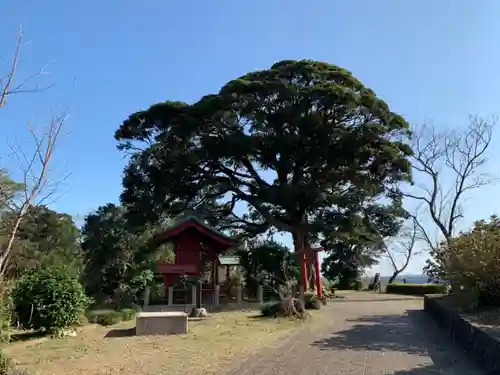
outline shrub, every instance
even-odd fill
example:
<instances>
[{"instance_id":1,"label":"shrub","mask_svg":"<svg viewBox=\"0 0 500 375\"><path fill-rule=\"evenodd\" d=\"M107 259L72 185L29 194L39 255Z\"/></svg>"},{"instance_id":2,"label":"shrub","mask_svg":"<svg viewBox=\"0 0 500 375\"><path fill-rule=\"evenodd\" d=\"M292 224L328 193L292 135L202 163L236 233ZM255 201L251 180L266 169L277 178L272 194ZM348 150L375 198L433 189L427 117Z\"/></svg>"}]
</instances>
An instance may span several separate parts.
<instances>
[{"instance_id":1,"label":"shrub","mask_svg":"<svg viewBox=\"0 0 500 375\"><path fill-rule=\"evenodd\" d=\"M0 352L0 375L27 375L27 373L23 370L21 370L15 367L10 359L1 351Z\"/></svg>"},{"instance_id":2,"label":"shrub","mask_svg":"<svg viewBox=\"0 0 500 375\"><path fill-rule=\"evenodd\" d=\"M0 351L0 375L8 375L10 371L12 364L10 358L9 358L5 355L3 351Z\"/></svg>"},{"instance_id":3,"label":"shrub","mask_svg":"<svg viewBox=\"0 0 500 375\"><path fill-rule=\"evenodd\" d=\"M461 233L455 237L448 243L444 243L434 254L434 260L443 267L444 277L452 285L452 293L458 292L464 294L469 294L472 300L471 306L480 307L500 307L500 217L492 216L489 221L482 220L474 223L474 227L470 231Z\"/></svg>"},{"instance_id":4,"label":"shrub","mask_svg":"<svg viewBox=\"0 0 500 375\"><path fill-rule=\"evenodd\" d=\"M96 310L87 312L87 318L90 323L98 324L100 325L107 326L116 324L123 320L123 313L113 310L108 310L104 309L102 310Z\"/></svg>"},{"instance_id":5,"label":"shrub","mask_svg":"<svg viewBox=\"0 0 500 375\"><path fill-rule=\"evenodd\" d=\"M287 298L281 301L271 301L264 304L261 308L261 315L265 317L295 317L300 319L305 318L307 314L302 303L299 299L293 298Z\"/></svg>"},{"instance_id":6,"label":"shrub","mask_svg":"<svg viewBox=\"0 0 500 375\"><path fill-rule=\"evenodd\" d=\"M321 309L322 303L317 296L317 295L311 292L304 293L304 295L305 309L313 309L317 310Z\"/></svg>"},{"instance_id":7,"label":"shrub","mask_svg":"<svg viewBox=\"0 0 500 375\"><path fill-rule=\"evenodd\" d=\"M278 315L280 310L280 301L271 301L264 303L261 307L261 315L265 317L273 317Z\"/></svg>"},{"instance_id":8,"label":"shrub","mask_svg":"<svg viewBox=\"0 0 500 375\"><path fill-rule=\"evenodd\" d=\"M81 314L78 318L74 325L78 327L83 327L89 323L88 319L87 318L84 314Z\"/></svg>"},{"instance_id":9,"label":"shrub","mask_svg":"<svg viewBox=\"0 0 500 375\"><path fill-rule=\"evenodd\" d=\"M332 290L325 290L323 291L323 295L325 299L331 299L335 298L335 291L334 289Z\"/></svg>"},{"instance_id":10,"label":"shrub","mask_svg":"<svg viewBox=\"0 0 500 375\"><path fill-rule=\"evenodd\" d=\"M123 321L127 321L131 320L135 318L137 312L135 309L129 308L125 308L120 310L121 318Z\"/></svg>"},{"instance_id":11,"label":"shrub","mask_svg":"<svg viewBox=\"0 0 500 375\"><path fill-rule=\"evenodd\" d=\"M102 309L98 310L91 310L86 313L86 319L87 317L89 323L94 324L98 324L99 318L100 316L110 314L114 312L116 310L110 309Z\"/></svg>"},{"instance_id":12,"label":"shrub","mask_svg":"<svg viewBox=\"0 0 500 375\"><path fill-rule=\"evenodd\" d=\"M311 300L307 305L306 303L305 308L308 309L316 310L320 310L323 304L321 300L318 298Z\"/></svg>"},{"instance_id":13,"label":"shrub","mask_svg":"<svg viewBox=\"0 0 500 375\"><path fill-rule=\"evenodd\" d=\"M354 290L359 291L363 290L363 285L362 281L358 280L356 280L356 282L354 284Z\"/></svg>"},{"instance_id":14,"label":"shrub","mask_svg":"<svg viewBox=\"0 0 500 375\"><path fill-rule=\"evenodd\" d=\"M446 293L446 285L440 284L418 284L396 283L392 283L387 285L386 289L386 293L397 294L410 295L414 295L437 294L442 294Z\"/></svg>"},{"instance_id":15,"label":"shrub","mask_svg":"<svg viewBox=\"0 0 500 375\"><path fill-rule=\"evenodd\" d=\"M0 342L8 342L10 339L10 334L12 318L12 301L10 293L11 292L9 287L6 283L0 282Z\"/></svg>"},{"instance_id":16,"label":"shrub","mask_svg":"<svg viewBox=\"0 0 500 375\"><path fill-rule=\"evenodd\" d=\"M66 267L53 266L39 269L23 276L16 282L12 294L16 313L20 323L23 327L38 330L45 330L51 332L56 332L76 324L90 302L76 276Z\"/></svg>"},{"instance_id":17,"label":"shrub","mask_svg":"<svg viewBox=\"0 0 500 375\"><path fill-rule=\"evenodd\" d=\"M104 326L107 326L116 324L122 321L122 315L120 312L114 311L113 312L99 316L97 323Z\"/></svg>"}]
</instances>

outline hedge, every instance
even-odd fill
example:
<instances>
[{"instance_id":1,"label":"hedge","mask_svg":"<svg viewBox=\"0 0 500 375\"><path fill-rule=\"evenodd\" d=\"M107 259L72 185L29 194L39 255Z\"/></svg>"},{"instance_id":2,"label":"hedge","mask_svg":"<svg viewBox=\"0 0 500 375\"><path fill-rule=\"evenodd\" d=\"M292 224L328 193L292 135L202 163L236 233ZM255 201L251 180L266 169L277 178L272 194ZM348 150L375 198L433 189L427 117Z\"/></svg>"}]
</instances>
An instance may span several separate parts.
<instances>
[{"instance_id":1,"label":"hedge","mask_svg":"<svg viewBox=\"0 0 500 375\"><path fill-rule=\"evenodd\" d=\"M392 283L387 285L386 289L386 293L394 294L413 295L438 294L446 294L446 285L440 284L418 284L396 283Z\"/></svg>"},{"instance_id":2,"label":"hedge","mask_svg":"<svg viewBox=\"0 0 500 375\"><path fill-rule=\"evenodd\" d=\"M118 323L122 321L126 321L134 319L138 310L134 308L125 308L117 311L110 309L95 310L87 312L86 317L90 323L99 324L105 326L113 325Z\"/></svg>"}]
</instances>

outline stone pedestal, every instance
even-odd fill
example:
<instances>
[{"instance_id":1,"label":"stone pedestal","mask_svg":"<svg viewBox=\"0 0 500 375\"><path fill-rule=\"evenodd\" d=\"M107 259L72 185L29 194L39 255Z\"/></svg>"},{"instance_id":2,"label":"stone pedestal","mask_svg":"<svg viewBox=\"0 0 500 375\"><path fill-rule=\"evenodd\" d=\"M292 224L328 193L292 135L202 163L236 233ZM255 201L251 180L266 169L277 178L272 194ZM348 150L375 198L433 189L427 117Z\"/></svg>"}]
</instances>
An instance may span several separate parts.
<instances>
[{"instance_id":1,"label":"stone pedestal","mask_svg":"<svg viewBox=\"0 0 500 375\"><path fill-rule=\"evenodd\" d=\"M140 312L136 318L136 335L157 335L180 334L187 334L188 330L188 315L184 312Z\"/></svg>"},{"instance_id":2,"label":"stone pedestal","mask_svg":"<svg viewBox=\"0 0 500 375\"><path fill-rule=\"evenodd\" d=\"M195 306L196 306L197 302L197 285L192 285L191 290L191 294L192 294L191 298L192 298L191 304Z\"/></svg>"},{"instance_id":3,"label":"stone pedestal","mask_svg":"<svg viewBox=\"0 0 500 375\"><path fill-rule=\"evenodd\" d=\"M258 295L258 299L259 303L263 304L264 302L263 290L263 286L259 284L257 293Z\"/></svg>"},{"instance_id":4,"label":"stone pedestal","mask_svg":"<svg viewBox=\"0 0 500 375\"><path fill-rule=\"evenodd\" d=\"M241 286L236 286L235 288L236 298L236 302L237 304L241 304L243 299L242 297L243 297L242 293L243 291Z\"/></svg>"},{"instance_id":5,"label":"stone pedestal","mask_svg":"<svg viewBox=\"0 0 500 375\"><path fill-rule=\"evenodd\" d=\"M147 307L149 305L150 295L150 287L146 287L145 290L143 303L143 307Z\"/></svg>"},{"instance_id":6,"label":"stone pedestal","mask_svg":"<svg viewBox=\"0 0 500 375\"><path fill-rule=\"evenodd\" d=\"M173 287L169 287L168 290L168 305L173 305Z\"/></svg>"},{"instance_id":7,"label":"stone pedestal","mask_svg":"<svg viewBox=\"0 0 500 375\"><path fill-rule=\"evenodd\" d=\"M215 306L218 306L220 302L220 286L215 284L214 291L213 297L214 295L214 300L213 302Z\"/></svg>"}]
</instances>

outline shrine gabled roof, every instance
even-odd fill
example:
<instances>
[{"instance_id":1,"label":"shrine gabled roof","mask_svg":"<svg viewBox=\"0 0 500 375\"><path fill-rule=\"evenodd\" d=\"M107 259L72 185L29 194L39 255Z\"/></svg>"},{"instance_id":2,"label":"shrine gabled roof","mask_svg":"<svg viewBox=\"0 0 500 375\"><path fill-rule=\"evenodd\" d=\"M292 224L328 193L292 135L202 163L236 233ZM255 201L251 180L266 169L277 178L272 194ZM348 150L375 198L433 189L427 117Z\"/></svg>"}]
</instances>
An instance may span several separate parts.
<instances>
[{"instance_id":1,"label":"shrine gabled roof","mask_svg":"<svg viewBox=\"0 0 500 375\"><path fill-rule=\"evenodd\" d=\"M215 241L230 247L237 245L237 240L223 234L207 224L201 219L194 215L185 215L176 220L164 230L154 236L156 240L164 241L170 238L176 237L188 229L194 228L204 235Z\"/></svg>"}]
</instances>

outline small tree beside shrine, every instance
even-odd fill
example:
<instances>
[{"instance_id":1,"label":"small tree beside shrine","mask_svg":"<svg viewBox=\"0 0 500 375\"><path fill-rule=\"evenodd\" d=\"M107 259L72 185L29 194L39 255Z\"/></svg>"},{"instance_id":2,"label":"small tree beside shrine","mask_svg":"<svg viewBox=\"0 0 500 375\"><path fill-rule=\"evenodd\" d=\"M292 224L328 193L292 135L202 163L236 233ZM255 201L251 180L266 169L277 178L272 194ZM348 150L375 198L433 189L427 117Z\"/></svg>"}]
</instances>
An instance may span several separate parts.
<instances>
[{"instance_id":1,"label":"small tree beside shrine","mask_svg":"<svg viewBox=\"0 0 500 375\"><path fill-rule=\"evenodd\" d=\"M400 194L395 186L398 182L410 180L410 150L406 141L409 134L408 125L402 117L392 112L387 105L348 71L331 64L307 60L300 61L286 60L273 65L268 69L249 73L227 83L218 93L206 96L193 104L168 101L151 106L148 110L135 113L125 120L115 134L120 149L132 154L123 180L124 190L121 198L138 222L155 221L162 213L176 214L187 209L202 210L217 223L218 229L230 229L252 236L272 229L292 234L295 252L302 252L301 283L307 290L309 282L305 265L307 259L311 271L314 257L305 256L313 241L327 231L331 233L346 227L346 223L364 220L371 215L386 217L402 212Z\"/></svg>"}]
</instances>

